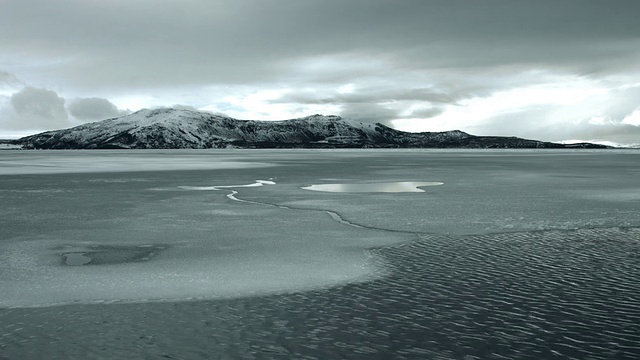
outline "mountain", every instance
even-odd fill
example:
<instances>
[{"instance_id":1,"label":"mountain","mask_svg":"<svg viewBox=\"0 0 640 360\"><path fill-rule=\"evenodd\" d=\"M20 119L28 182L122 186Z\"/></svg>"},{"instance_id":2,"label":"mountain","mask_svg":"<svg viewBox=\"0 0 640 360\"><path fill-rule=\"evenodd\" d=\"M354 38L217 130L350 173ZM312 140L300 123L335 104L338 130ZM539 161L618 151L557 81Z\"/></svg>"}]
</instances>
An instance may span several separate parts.
<instances>
[{"instance_id":1,"label":"mountain","mask_svg":"<svg viewBox=\"0 0 640 360\"><path fill-rule=\"evenodd\" d=\"M337 116L314 115L302 118L282 121L264 121L240 120L204 112L167 108L145 109L125 116L82 125L67 129L45 132L16 140L12 143L30 149L195 149L236 147L241 148L447 148L604 148L605 146L585 143L568 145L509 137L475 136L459 131L411 133L396 130L381 124L373 124L350 121Z\"/></svg>"}]
</instances>

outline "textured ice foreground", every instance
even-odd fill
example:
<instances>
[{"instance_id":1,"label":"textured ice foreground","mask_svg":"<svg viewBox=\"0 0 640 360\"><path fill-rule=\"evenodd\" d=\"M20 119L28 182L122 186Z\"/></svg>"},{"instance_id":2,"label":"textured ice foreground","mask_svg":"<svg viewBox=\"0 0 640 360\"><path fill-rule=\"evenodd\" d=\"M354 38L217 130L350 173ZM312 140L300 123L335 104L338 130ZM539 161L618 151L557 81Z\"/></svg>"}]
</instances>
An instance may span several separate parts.
<instances>
[{"instance_id":1,"label":"textured ice foreground","mask_svg":"<svg viewBox=\"0 0 640 360\"><path fill-rule=\"evenodd\" d=\"M372 258L367 249L416 239L425 234L478 234L536 230L637 225L638 203L638 152L622 151L217 151L39 151L0 152L0 307L37 306L81 302L207 299L295 291L375 278L386 274L386 266ZM428 192L326 192L301 190L304 185L324 183L343 184L343 190L383 184L413 183L441 182L447 185L429 187ZM405 189L421 187L415 183Z\"/></svg>"},{"instance_id":2,"label":"textured ice foreground","mask_svg":"<svg viewBox=\"0 0 640 360\"><path fill-rule=\"evenodd\" d=\"M55 304L160 300L207 299L292 291L328 286L347 281L363 281L381 275L385 269L373 267L367 248L409 240L406 234L392 235L352 226L321 209L305 211L274 205L288 190L301 191L295 186L280 187L274 180L248 180L245 174L229 172L275 167L279 164L242 158L243 163L234 152L156 152L21 152L0 154L0 162L6 165L1 181L3 231L0 243L0 307L43 306ZM267 202L242 200L243 191L256 188ZM12 168L15 174L7 175Z\"/></svg>"}]
</instances>

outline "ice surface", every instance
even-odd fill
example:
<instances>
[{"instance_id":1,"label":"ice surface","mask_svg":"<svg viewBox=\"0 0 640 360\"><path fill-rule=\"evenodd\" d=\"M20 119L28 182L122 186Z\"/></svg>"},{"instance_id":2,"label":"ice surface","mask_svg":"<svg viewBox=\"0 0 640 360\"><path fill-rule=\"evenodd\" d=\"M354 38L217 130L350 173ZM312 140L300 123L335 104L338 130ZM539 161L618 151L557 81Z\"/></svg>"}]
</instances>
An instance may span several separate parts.
<instances>
[{"instance_id":1,"label":"ice surface","mask_svg":"<svg viewBox=\"0 0 640 360\"><path fill-rule=\"evenodd\" d=\"M216 150L205 151L13 151L0 154L0 307L33 306L81 302L168 300L229 297L302 290L362 280L385 273L384 267L374 266L368 249L413 240L425 234L479 234L535 230L638 225L640 153L632 151L499 151L359 150L339 151L263 150L259 151ZM436 180L447 185L430 187L428 192L323 192L302 190L302 186L328 181L344 184L400 183L416 180Z\"/></svg>"},{"instance_id":2,"label":"ice surface","mask_svg":"<svg viewBox=\"0 0 640 360\"><path fill-rule=\"evenodd\" d=\"M441 182L412 182L405 181L401 182L379 183L367 183L323 184L319 184L302 187L302 189L307 190L327 192L340 192L363 193L374 193L378 192L385 193L414 192L424 192L424 190L419 187L435 186L444 184Z\"/></svg>"},{"instance_id":3,"label":"ice surface","mask_svg":"<svg viewBox=\"0 0 640 360\"><path fill-rule=\"evenodd\" d=\"M84 173L157 171L230 169L244 169L274 166L273 164L247 161L242 157L234 156L234 152L230 151L222 156L210 154L206 150L197 152L186 150L156 151L138 150L134 152L100 150L92 152L69 150L70 151L60 150L55 152L41 151L20 151L4 152L0 154L0 175L37 174Z\"/></svg>"}]
</instances>

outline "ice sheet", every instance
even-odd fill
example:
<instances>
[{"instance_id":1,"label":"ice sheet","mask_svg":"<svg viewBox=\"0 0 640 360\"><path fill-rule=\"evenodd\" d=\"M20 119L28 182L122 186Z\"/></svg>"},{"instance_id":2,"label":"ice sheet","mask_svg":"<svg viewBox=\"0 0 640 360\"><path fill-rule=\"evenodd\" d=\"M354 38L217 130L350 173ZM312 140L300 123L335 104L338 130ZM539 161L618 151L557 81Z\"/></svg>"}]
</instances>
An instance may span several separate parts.
<instances>
[{"instance_id":1,"label":"ice sheet","mask_svg":"<svg viewBox=\"0 0 640 360\"><path fill-rule=\"evenodd\" d=\"M0 153L1 170L0 197L0 307L33 306L80 302L171 300L241 296L324 287L384 274L385 268L373 267L368 248L410 241L424 234L476 234L514 231L638 225L640 153L631 151L381 151L219 151L170 152L162 151L107 153L96 151L58 152L25 151ZM306 191L299 187L329 181L347 184L396 183L418 179L436 180L447 185L429 187L428 192L390 193L326 192ZM36 172L38 163L47 169Z\"/></svg>"},{"instance_id":2,"label":"ice sheet","mask_svg":"<svg viewBox=\"0 0 640 360\"><path fill-rule=\"evenodd\" d=\"M5 151L0 154L0 175L36 174L84 173L125 172L195 170L245 169L275 166L272 164L260 162L242 161L237 157L227 155L225 156L208 156L206 151L195 152L187 150L155 151L138 150L134 151L118 150L119 151L99 150L90 152L82 151L35 151Z\"/></svg>"}]
</instances>

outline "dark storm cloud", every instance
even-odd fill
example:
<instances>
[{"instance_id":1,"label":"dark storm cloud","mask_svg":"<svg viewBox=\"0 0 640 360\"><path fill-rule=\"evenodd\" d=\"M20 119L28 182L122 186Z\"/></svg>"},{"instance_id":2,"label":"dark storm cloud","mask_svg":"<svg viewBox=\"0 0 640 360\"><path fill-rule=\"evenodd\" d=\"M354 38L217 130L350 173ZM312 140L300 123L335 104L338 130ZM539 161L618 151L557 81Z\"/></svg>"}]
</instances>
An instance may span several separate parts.
<instances>
[{"instance_id":1,"label":"dark storm cloud","mask_svg":"<svg viewBox=\"0 0 640 360\"><path fill-rule=\"evenodd\" d=\"M79 98L71 100L68 105L67 108L70 114L79 120L86 121L92 121L105 119L124 115L128 112L119 110L115 105L108 100L103 98L97 98Z\"/></svg>"},{"instance_id":2,"label":"dark storm cloud","mask_svg":"<svg viewBox=\"0 0 640 360\"><path fill-rule=\"evenodd\" d=\"M587 0L535 1L490 0L486 1L415 0L391 1L382 0L272 1L229 0L223 1L71 1L22 0L4 2L0 18L3 35L0 40L3 49L36 57L42 56L59 57L61 61L50 66L76 85L139 87L157 84L209 83L213 82L232 83L275 81L288 75L287 63L328 54L356 54L361 62L369 58L383 58L394 69L419 69L508 66L549 66L587 73L614 72L629 66L638 55L637 48L629 45L638 43L640 2L621 0L614 3ZM371 75L385 77L385 73Z\"/></svg>"}]
</instances>

